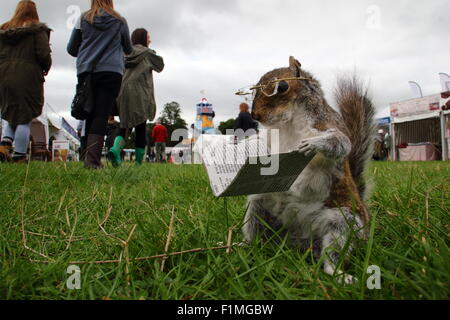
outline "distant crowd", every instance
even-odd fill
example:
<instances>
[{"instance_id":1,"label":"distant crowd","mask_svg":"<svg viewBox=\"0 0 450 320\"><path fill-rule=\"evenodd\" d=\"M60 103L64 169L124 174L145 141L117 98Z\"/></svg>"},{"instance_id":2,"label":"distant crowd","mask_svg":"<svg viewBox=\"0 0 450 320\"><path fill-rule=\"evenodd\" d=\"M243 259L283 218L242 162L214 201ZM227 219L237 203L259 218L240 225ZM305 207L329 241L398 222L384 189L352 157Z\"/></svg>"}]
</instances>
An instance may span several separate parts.
<instances>
[{"instance_id":1,"label":"distant crowd","mask_svg":"<svg viewBox=\"0 0 450 320\"><path fill-rule=\"evenodd\" d=\"M86 96L88 91L91 106L82 119L83 157L85 167L89 169L102 169L101 159L108 127L108 119L112 116L120 116L120 127L108 153L108 158L114 166L119 166L122 160L121 154L125 144L125 138L134 128L135 132L135 162L140 165L145 157L146 137L146 122L154 120L156 112L152 71L161 72L164 68L164 61L154 50L150 49L151 39L149 32L143 28L136 29L130 36L127 20L114 9L113 0L92 0L90 9L79 18L68 42L67 52L76 59L78 81L76 97ZM44 79L48 74L52 65L50 42L51 29L40 21L36 6L33 1L23 0L18 3L12 19L0 26L0 109L2 118L7 125L2 131L2 138L0 144L0 161L26 162L32 120L41 115L44 103ZM153 137L156 143L155 158L165 160L165 144L167 140L167 129L160 124L154 128Z\"/></svg>"}]
</instances>

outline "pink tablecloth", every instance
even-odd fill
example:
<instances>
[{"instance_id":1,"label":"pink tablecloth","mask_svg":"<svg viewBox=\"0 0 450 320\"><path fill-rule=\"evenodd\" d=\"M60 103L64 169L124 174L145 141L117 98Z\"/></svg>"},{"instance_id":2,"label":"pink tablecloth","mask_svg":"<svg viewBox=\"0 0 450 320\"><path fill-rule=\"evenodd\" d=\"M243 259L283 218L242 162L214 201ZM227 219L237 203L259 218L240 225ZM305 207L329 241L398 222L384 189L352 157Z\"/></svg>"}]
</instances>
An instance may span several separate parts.
<instances>
[{"instance_id":1,"label":"pink tablecloth","mask_svg":"<svg viewBox=\"0 0 450 320\"><path fill-rule=\"evenodd\" d=\"M399 149L400 157L400 161L434 161L438 160L438 154L436 148L432 145L421 145L419 146L409 146L405 149Z\"/></svg>"}]
</instances>

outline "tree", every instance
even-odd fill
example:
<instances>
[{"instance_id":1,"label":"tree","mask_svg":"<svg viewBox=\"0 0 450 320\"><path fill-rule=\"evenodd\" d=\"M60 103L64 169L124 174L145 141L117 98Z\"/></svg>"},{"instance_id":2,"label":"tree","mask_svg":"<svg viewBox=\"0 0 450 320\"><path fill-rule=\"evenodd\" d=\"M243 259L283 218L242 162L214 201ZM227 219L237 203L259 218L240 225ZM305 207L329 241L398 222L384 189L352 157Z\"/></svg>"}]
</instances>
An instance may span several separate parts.
<instances>
[{"instance_id":1,"label":"tree","mask_svg":"<svg viewBox=\"0 0 450 320\"><path fill-rule=\"evenodd\" d=\"M230 119L228 120L220 123L219 128L220 132L225 135L227 130L234 130L236 121L235 119Z\"/></svg>"},{"instance_id":2,"label":"tree","mask_svg":"<svg viewBox=\"0 0 450 320\"><path fill-rule=\"evenodd\" d=\"M180 118L182 121L181 116L181 107L179 103L172 101L174 102L166 103L164 106L163 110L162 110L160 119L159 119L163 125L170 126L175 125L175 124Z\"/></svg>"},{"instance_id":3,"label":"tree","mask_svg":"<svg viewBox=\"0 0 450 320\"><path fill-rule=\"evenodd\" d=\"M159 120L163 125L167 127L169 134L169 140L171 139L172 134L175 130L182 129L188 130L186 121L181 117L181 107L179 103L172 101L174 102L166 103L161 113ZM168 146L173 147L180 143L183 139L181 137L179 141L169 141Z\"/></svg>"}]
</instances>

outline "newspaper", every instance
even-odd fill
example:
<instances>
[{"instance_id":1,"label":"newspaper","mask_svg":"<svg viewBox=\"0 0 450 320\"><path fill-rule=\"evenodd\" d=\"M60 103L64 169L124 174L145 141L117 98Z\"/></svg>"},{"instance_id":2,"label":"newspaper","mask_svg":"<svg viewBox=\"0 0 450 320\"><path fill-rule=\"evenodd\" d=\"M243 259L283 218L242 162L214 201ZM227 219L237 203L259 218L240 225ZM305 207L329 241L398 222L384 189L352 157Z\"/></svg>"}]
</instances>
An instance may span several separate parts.
<instances>
[{"instance_id":1,"label":"newspaper","mask_svg":"<svg viewBox=\"0 0 450 320\"><path fill-rule=\"evenodd\" d=\"M213 192L216 197L226 197L273 193L288 191L315 155L306 156L297 151L289 153L271 154L266 139L256 135L236 142L235 136L229 135L202 135L196 144L195 150L201 157L208 174Z\"/></svg>"}]
</instances>

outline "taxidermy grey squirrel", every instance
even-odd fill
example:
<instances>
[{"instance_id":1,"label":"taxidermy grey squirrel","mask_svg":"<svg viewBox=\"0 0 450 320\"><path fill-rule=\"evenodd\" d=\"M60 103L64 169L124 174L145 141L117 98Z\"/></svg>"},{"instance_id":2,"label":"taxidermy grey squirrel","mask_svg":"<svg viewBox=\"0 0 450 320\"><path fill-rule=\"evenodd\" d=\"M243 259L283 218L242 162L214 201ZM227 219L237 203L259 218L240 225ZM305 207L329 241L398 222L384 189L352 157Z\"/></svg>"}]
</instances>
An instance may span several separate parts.
<instances>
[{"instance_id":1,"label":"taxidermy grey squirrel","mask_svg":"<svg viewBox=\"0 0 450 320\"><path fill-rule=\"evenodd\" d=\"M320 256L324 255L324 271L328 274L341 277L347 283L352 283L354 278L336 269L339 258L339 254L349 241L349 252L353 246L352 236L366 239L370 215L365 202L368 196L365 174L368 163L372 156L376 132L374 122L375 108L364 87L356 77L344 78L340 79L335 94L339 112L331 108L325 99L324 94L318 81L301 68L301 64L290 56L290 66L269 72L263 76L256 87L252 111L253 118L269 129L278 129L280 138L279 147L281 153L297 150L305 154L318 153L288 192L253 196L249 197L248 208L243 228L244 236L247 242L252 242L257 235L266 240L282 235L287 237L290 244L301 249L316 244Z\"/></svg>"}]
</instances>

